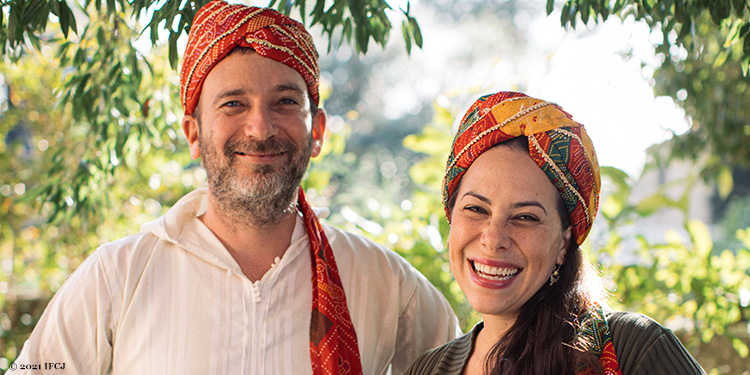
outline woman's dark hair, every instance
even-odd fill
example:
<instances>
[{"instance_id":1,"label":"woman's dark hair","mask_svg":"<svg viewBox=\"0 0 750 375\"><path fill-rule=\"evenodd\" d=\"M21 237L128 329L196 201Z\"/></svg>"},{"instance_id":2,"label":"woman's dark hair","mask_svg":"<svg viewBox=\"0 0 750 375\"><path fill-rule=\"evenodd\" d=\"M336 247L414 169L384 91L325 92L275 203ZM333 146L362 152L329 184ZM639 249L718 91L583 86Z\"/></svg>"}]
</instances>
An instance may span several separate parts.
<instances>
[{"instance_id":1,"label":"woman's dark hair","mask_svg":"<svg viewBox=\"0 0 750 375\"><path fill-rule=\"evenodd\" d=\"M602 374L602 370L597 358L589 349L593 343L584 342L582 337L577 335L581 323L580 319L587 310L604 295L600 279L593 267L583 256L577 243L572 239L566 252L563 265L559 269L560 279L551 286L547 282L522 306L516 321L500 340L494 345L488 354L485 363L485 373L492 375L553 375L574 375L579 368L593 368L596 374ZM526 137L521 136L493 146L505 146L528 152L528 145ZM557 208L561 218L563 231L572 225L567 210L558 194ZM455 206L457 187L449 201L450 210Z\"/></svg>"}]
</instances>

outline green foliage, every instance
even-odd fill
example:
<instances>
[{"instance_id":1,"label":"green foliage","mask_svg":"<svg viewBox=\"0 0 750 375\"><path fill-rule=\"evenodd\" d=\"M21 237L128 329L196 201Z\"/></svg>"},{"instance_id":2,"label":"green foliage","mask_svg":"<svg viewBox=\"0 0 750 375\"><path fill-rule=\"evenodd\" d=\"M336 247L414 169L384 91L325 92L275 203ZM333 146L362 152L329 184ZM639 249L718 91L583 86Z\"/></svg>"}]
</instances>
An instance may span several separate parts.
<instances>
[{"instance_id":1,"label":"green foliage","mask_svg":"<svg viewBox=\"0 0 750 375\"><path fill-rule=\"evenodd\" d=\"M602 266L602 273L609 281L614 294L611 301L615 308L641 312L673 328L691 353L708 369L716 365L715 373L725 373L727 366L737 369L747 365L749 338L746 329L750 315L750 243L750 229L737 231L733 250L715 247L706 223L696 220L687 220L680 232L678 227L665 233L665 242L652 242L640 234L632 238L624 238L620 230L637 219L645 218L664 209L676 210L688 218L689 203L688 196L696 178L686 177L686 181L676 181L673 186L664 186L657 193L632 203L631 186L620 172L608 169L603 171L605 185L616 186L606 196L602 205L602 216L606 221L604 246L592 250L592 254ZM665 191L676 186L682 186L684 190L677 199L670 198ZM727 342L734 350L734 355L716 347L716 342ZM726 357L717 360L717 349ZM620 261L633 256L637 260L629 262Z\"/></svg>"},{"instance_id":2,"label":"green foliage","mask_svg":"<svg viewBox=\"0 0 750 375\"><path fill-rule=\"evenodd\" d=\"M65 185L63 179L77 177L78 169L63 168L51 175L44 173L53 164L64 160L76 160L86 145L84 132L71 123L71 106L61 107L51 89L64 73L53 49L43 46L41 51L26 54L16 63L5 60L0 65L0 73L10 90L8 106L0 117L0 196L0 322L0 369L4 370L13 361L51 296L91 251L101 244L137 232L140 225L159 216L180 197L193 188L205 185L205 173L190 162L184 141L172 139L164 134L162 146L142 153L132 151L133 143L123 145L125 157L115 173L108 179L91 172L90 180L81 191L60 190L65 206L74 207L73 194L86 195L85 188L99 189L97 193L108 196L98 208L101 213L84 219L84 215L64 215L50 224L49 220L55 211L52 203L42 204L31 189L45 185ZM171 73L165 62L164 69Z\"/></svg>"},{"instance_id":3,"label":"green foliage","mask_svg":"<svg viewBox=\"0 0 750 375\"><path fill-rule=\"evenodd\" d=\"M657 56L663 61L655 70L653 77L655 95L669 96L684 110L691 126L688 132L674 137L670 142L670 155L662 163L668 163L677 159L690 159L702 165L704 179L718 182L718 193L722 199L729 197L734 188L730 167L750 168L750 124L750 109L747 105L747 99L750 95L750 76L748 70L750 59L750 3L744 0L721 0L699 1L677 0L660 1L648 0L620 0L612 2L593 0L567 0L562 7L561 22L564 27L575 27L578 19L585 24L603 22L612 14L624 19L630 17L648 24L651 29L661 31L662 42L655 45ZM554 0L547 0L548 15L554 8Z\"/></svg>"},{"instance_id":4,"label":"green foliage","mask_svg":"<svg viewBox=\"0 0 750 375\"><path fill-rule=\"evenodd\" d=\"M705 1L671 0L664 1L648 0L619 0L612 2L596 0L566 0L563 6L561 16L561 25L575 28L579 18L583 23L605 21L611 15L617 15L622 18L633 16L637 20L645 20L652 29L661 29L663 36L663 43L657 48L663 52L668 52L671 46L685 46L691 51L702 49L703 44L696 41L695 36L701 32L699 28L705 28L710 21L713 38L723 44L725 50L719 55L723 58L717 65L722 64L730 54L734 54L746 76L750 59L750 5L744 0L715 0ZM547 15L554 10L554 0L547 0Z\"/></svg>"},{"instance_id":5,"label":"green foliage","mask_svg":"<svg viewBox=\"0 0 750 375\"><path fill-rule=\"evenodd\" d=\"M342 41L352 42L358 51L366 54L370 40L384 47L392 28L387 12L393 10L385 0L361 1L351 1L335 0L331 3L324 0L315 1L308 13L307 1L284 1L270 0L268 6L288 15L296 10L301 16L304 24L309 19L309 27L320 25L330 41L338 34ZM47 38L48 26L51 16L56 17L60 30L66 39L71 31L78 35L77 21L74 13L65 0L13 0L1 3L0 24L0 55L10 54L17 58L22 54L26 42L38 48ZM168 33L169 57L171 66L176 69L178 61L177 40L188 33L197 10L210 0L175 1L131 0L86 0L79 3L85 11L92 9L108 18L127 12L130 19L152 11L147 27L153 45L159 44L162 33ZM399 10L404 19L404 39L409 50L412 42L421 47L422 39L417 20L409 14L410 4L407 0L407 10ZM95 38L85 31L80 35L81 39ZM130 38L122 35L113 35L117 38Z\"/></svg>"},{"instance_id":6,"label":"green foliage","mask_svg":"<svg viewBox=\"0 0 750 375\"><path fill-rule=\"evenodd\" d=\"M56 49L61 62L57 68L63 70L62 83L49 82L60 96L59 105L69 108L74 114L68 121L69 127L65 132L79 140L72 148L57 149L47 172L49 176L29 196L40 197L51 209L50 221L68 219L76 215L102 214L99 208L110 206L109 195L103 193L120 166L135 162L153 148L172 147L176 137L180 113L176 88L177 77L164 63L160 50L168 49L169 66L174 70L178 63L177 39L187 34L197 10L209 1L89 0L75 4L80 9L70 9L74 4L59 0L14 0L0 3L0 53L17 62L32 45L37 50L51 46ZM324 0L316 1L308 16L305 2L274 1L270 3L286 14L297 10L311 26L321 25L330 42L334 35L340 35L342 41L352 42L358 51L365 53L371 40L384 47L392 28L387 12L393 11L386 1L334 1L329 7ZM412 42L421 48L422 38L418 23L410 14L408 8L399 10L404 20L404 37L410 52ZM152 43L151 49L137 46L136 41L147 29ZM77 21L75 14L85 13L89 18ZM144 20L149 23L142 29L135 20Z\"/></svg>"}]
</instances>

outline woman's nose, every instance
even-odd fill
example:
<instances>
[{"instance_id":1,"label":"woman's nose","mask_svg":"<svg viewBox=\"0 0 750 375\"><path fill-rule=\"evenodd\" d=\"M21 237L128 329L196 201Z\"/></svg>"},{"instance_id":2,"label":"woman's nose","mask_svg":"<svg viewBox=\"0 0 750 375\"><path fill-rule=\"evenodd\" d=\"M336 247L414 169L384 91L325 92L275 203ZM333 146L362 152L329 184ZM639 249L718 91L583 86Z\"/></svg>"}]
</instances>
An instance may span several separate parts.
<instances>
[{"instance_id":1,"label":"woman's nose","mask_svg":"<svg viewBox=\"0 0 750 375\"><path fill-rule=\"evenodd\" d=\"M490 221L484 225L482 236L482 244L488 249L492 251L503 250L509 248L511 243L508 228L506 228L504 224L494 221Z\"/></svg>"}]
</instances>

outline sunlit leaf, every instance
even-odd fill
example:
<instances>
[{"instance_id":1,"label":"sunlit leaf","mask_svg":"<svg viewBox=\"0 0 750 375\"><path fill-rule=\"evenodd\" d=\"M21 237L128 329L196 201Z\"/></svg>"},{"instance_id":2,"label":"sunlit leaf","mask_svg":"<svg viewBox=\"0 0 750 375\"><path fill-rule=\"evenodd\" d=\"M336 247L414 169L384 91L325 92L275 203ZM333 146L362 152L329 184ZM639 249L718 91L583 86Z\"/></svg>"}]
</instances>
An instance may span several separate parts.
<instances>
[{"instance_id":1,"label":"sunlit leaf","mask_svg":"<svg viewBox=\"0 0 750 375\"><path fill-rule=\"evenodd\" d=\"M720 171L716 182L719 194L722 199L726 199L729 195L734 189L734 181L732 173L731 168L724 166Z\"/></svg>"},{"instance_id":2,"label":"sunlit leaf","mask_svg":"<svg viewBox=\"0 0 750 375\"><path fill-rule=\"evenodd\" d=\"M687 228L691 236L692 243L693 243L695 252L693 255L700 258L706 258L710 253L713 247L713 243L708 228L705 223L699 220L690 220L687 224Z\"/></svg>"},{"instance_id":3,"label":"sunlit leaf","mask_svg":"<svg viewBox=\"0 0 750 375\"><path fill-rule=\"evenodd\" d=\"M674 205L674 202L663 194L659 193L651 196L643 200L637 204L635 208L636 212L642 216L646 216L652 214L658 210L665 207Z\"/></svg>"},{"instance_id":4,"label":"sunlit leaf","mask_svg":"<svg viewBox=\"0 0 750 375\"><path fill-rule=\"evenodd\" d=\"M739 355L742 358L747 358L749 350L748 351L748 346L745 342L738 338L732 338L732 345L735 350Z\"/></svg>"}]
</instances>

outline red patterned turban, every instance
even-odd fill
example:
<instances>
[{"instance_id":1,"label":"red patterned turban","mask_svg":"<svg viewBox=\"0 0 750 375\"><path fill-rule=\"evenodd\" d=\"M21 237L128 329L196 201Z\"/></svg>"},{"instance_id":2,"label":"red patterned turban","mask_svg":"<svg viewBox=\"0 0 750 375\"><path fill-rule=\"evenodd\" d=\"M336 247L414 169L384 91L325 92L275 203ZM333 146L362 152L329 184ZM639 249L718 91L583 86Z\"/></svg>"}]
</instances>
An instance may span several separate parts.
<instances>
[{"instance_id":1,"label":"red patterned turban","mask_svg":"<svg viewBox=\"0 0 750 375\"><path fill-rule=\"evenodd\" d=\"M600 185L599 166L593 145L583 126L572 119L571 115L556 104L529 97L523 93L511 92L501 92L480 97L469 109L462 120L449 156L442 189L444 209L450 221L449 199L455 192L463 175L480 154L499 143L521 136L527 137L530 156L546 174L559 192L570 217L575 240L580 246L588 235L598 208Z\"/></svg>"},{"instance_id":2,"label":"red patterned turban","mask_svg":"<svg viewBox=\"0 0 750 375\"><path fill-rule=\"evenodd\" d=\"M180 83L180 95L185 115L193 113L197 105L204 80L212 68L236 47L252 47L258 54L282 63L296 70L303 78L314 103L318 106L319 98L318 84L320 76L317 51L310 36L302 24L272 9L233 4L215 0L207 4L198 11L194 19L189 35L188 43L183 59Z\"/></svg>"}]
</instances>

